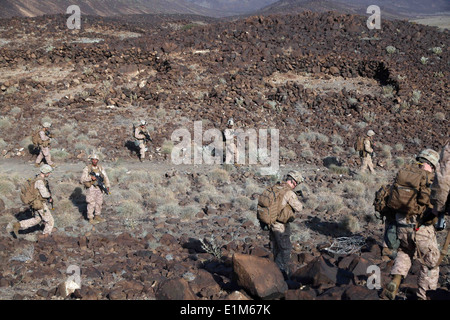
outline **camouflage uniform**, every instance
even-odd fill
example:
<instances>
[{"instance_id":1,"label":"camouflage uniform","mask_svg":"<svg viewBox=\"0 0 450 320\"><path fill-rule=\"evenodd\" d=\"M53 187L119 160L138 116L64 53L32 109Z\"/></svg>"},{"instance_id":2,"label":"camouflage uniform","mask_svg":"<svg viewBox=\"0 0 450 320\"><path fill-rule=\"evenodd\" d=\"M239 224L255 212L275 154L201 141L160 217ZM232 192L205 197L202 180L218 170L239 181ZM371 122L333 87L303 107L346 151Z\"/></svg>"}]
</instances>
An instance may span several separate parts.
<instances>
[{"instance_id":1,"label":"camouflage uniform","mask_svg":"<svg viewBox=\"0 0 450 320\"><path fill-rule=\"evenodd\" d=\"M440 213L446 211L448 215L450 208L450 202L449 198L450 192L450 139L445 145L441 152L440 159L439 167L436 171L435 179L431 188L432 189L431 200L432 203L436 212Z\"/></svg>"},{"instance_id":2,"label":"camouflage uniform","mask_svg":"<svg viewBox=\"0 0 450 320\"><path fill-rule=\"evenodd\" d=\"M388 297L394 299L402 278L406 277L411 267L413 259L417 259L420 263L420 270L418 278L418 287L417 298L426 300L426 290L435 290L437 286L439 274L439 266L437 265L440 254L438 247L434 225L435 219L423 222L419 225L418 221L432 206L430 201L431 187L434 177L434 172L430 172L417 165L417 167L411 167L414 173L420 173L420 176L416 177L418 182L417 195L415 207L411 207L408 211L421 213L415 215L397 212L395 216L397 227L397 236L400 241L400 246L391 271L394 280L388 285ZM437 160L432 163L436 169Z\"/></svg>"},{"instance_id":3,"label":"camouflage uniform","mask_svg":"<svg viewBox=\"0 0 450 320\"><path fill-rule=\"evenodd\" d=\"M234 122L232 118L230 118L227 123L227 128L224 130L223 135L225 143L225 163L228 164L237 164L239 160L239 153L237 145L237 143L239 143L238 139L236 139L238 141L235 141L235 137L237 138L236 133L236 130L232 127L234 127Z\"/></svg>"},{"instance_id":4,"label":"camouflage uniform","mask_svg":"<svg viewBox=\"0 0 450 320\"><path fill-rule=\"evenodd\" d=\"M89 173L93 171L102 175L104 180L105 187L109 189L110 187L110 182L105 170L100 165L94 166L92 164L85 167L83 171L81 179L81 183L84 184L87 189L86 193L87 209L87 217L90 221L96 217L99 217L96 219L100 219L102 209L103 201L103 194L101 190L95 183Z\"/></svg>"},{"instance_id":5,"label":"camouflage uniform","mask_svg":"<svg viewBox=\"0 0 450 320\"><path fill-rule=\"evenodd\" d=\"M54 220L50 211L47 205L47 199L51 198L51 195L45 184L44 178L39 178L35 183L35 187L39 192L41 199L42 209L34 211L34 217L29 219L20 221L20 229L26 229L34 226L38 224L43 220L44 226L43 234L46 235L46 234L50 235L53 229L54 225Z\"/></svg>"},{"instance_id":6,"label":"camouflage uniform","mask_svg":"<svg viewBox=\"0 0 450 320\"><path fill-rule=\"evenodd\" d=\"M440 255L438 247L434 225L423 225L416 231L413 230L416 223L416 217L409 219L403 214L396 214L397 227L397 235L400 241L400 248L395 259L391 272L392 275L400 275L405 279L411 267L413 259L418 259L421 265L418 280L418 291L417 296L421 299L426 299L426 290L435 290L437 286L439 274L439 266L436 266Z\"/></svg>"},{"instance_id":7,"label":"camouflage uniform","mask_svg":"<svg viewBox=\"0 0 450 320\"><path fill-rule=\"evenodd\" d=\"M271 227L269 236L272 250L274 257L274 261L285 275L289 275L289 268L288 266L291 256L292 245L290 240L291 232L290 228L289 217L293 217L293 213L303 211L303 204L299 201L297 196L287 184L285 183L280 184L280 188L286 188L287 190L283 196L281 206L285 212L282 214L286 218L282 218L283 221L276 221Z\"/></svg>"},{"instance_id":8,"label":"camouflage uniform","mask_svg":"<svg viewBox=\"0 0 450 320\"><path fill-rule=\"evenodd\" d=\"M141 125L135 128L134 136L137 140L139 144L139 148L140 152L139 153L140 159L141 161L145 159L145 153L147 148L145 142L146 137L142 132L148 133L144 126L145 126L146 122L145 121L141 121Z\"/></svg>"},{"instance_id":9,"label":"camouflage uniform","mask_svg":"<svg viewBox=\"0 0 450 320\"><path fill-rule=\"evenodd\" d=\"M234 140L235 138L235 129L229 128L228 128L224 130L224 134L226 145L225 163L229 164L238 163L239 159L239 152L237 146L237 145Z\"/></svg>"},{"instance_id":10,"label":"camouflage uniform","mask_svg":"<svg viewBox=\"0 0 450 320\"><path fill-rule=\"evenodd\" d=\"M374 151L372 147L371 139L370 137L374 135L372 133L369 137L369 133L368 132L368 137L365 138L363 144L364 142L364 146L363 155L361 161L362 162L361 167L361 171L362 173L366 172L367 168L369 169L371 173L374 173L375 171L373 166L372 157L371 155Z\"/></svg>"},{"instance_id":11,"label":"camouflage uniform","mask_svg":"<svg viewBox=\"0 0 450 320\"><path fill-rule=\"evenodd\" d=\"M51 159L50 149L49 147L51 138L47 136L47 135L43 129L39 133L40 138L43 142L43 143L39 145L40 149L40 152L36 160L36 165L39 165L44 158L46 162L46 163L50 165L54 164Z\"/></svg>"}]
</instances>

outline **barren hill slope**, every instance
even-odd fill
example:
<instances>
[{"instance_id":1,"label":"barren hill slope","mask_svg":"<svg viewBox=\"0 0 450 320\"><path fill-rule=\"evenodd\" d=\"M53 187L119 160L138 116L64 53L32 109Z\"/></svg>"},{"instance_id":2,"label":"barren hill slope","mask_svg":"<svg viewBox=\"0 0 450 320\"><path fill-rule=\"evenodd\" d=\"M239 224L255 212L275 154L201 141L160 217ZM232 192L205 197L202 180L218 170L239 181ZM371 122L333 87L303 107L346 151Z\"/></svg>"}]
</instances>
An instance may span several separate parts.
<instances>
[{"instance_id":1,"label":"barren hill slope","mask_svg":"<svg viewBox=\"0 0 450 320\"><path fill-rule=\"evenodd\" d=\"M219 14L217 11L196 5L183 0L132 0L128 1L120 0L83 0L76 3L80 8L82 14L105 16L111 16L133 14L194 14L210 16L215 16ZM0 5L1 9L0 18L16 16L33 17L46 14L58 14L65 13L68 7L74 4L73 1L63 0L50 1L20 0L1 0Z\"/></svg>"},{"instance_id":2,"label":"barren hill slope","mask_svg":"<svg viewBox=\"0 0 450 320\"><path fill-rule=\"evenodd\" d=\"M383 281L388 281L391 262L381 258L383 224L375 218L372 202L375 190L391 179L400 166L411 161L421 149L429 147L439 150L449 136L449 31L400 21L385 21L382 30L367 30L365 16L306 12L300 14L250 17L226 21L191 15L147 15L120 17L86 17L80 30L67 30L65 14L28 18L13 18L0 20L0 276L0 296L9 299L61 299L55 288L64 279L68 263L81 266L83 288L67 299L157 299L170 279L194 292L196 298L208 300L227 299L241 289L234 280L231 256L236 252L265 257L270 256L267 233L260 230L255 214L257 198L264 188L279 179L290 169L299 169L307 180L301 187L304 209L292 224L292 271L298 276L286 294L286 299L379 299L378 292L366 287L368 265L379 265ZM279 129L280 170L272 175L261 175L260 165L174 165L170 153L178 142L172 135L176 129L185 129L193 136L195 122L201 124L202 130L223 129L229 117L234 118L237 127L245 129ZM51 238L38 240L39 228L21 231L17 240L10 233L12 222L30 216L22 207L19 196L21 183L35 173L31 134L42 121L52 121L52 156L58 165L50 182L55 198L56 231ZM106 222L93 227L85 219L86 197L79 180L82 167L92 151L98 152L112 182L111 193L104 202ZM375 130L376 176L356 173L359 159L353 147L357 136L369 129ZM140 164L133 149L132 126L142 119L146 119L152 140L148 154L152 159ZM364 237L364 244L356 253L335 257L327 250L337 237ZM201 247L200 239L215 237L222 257L218 258ZM412 299L417 274L412 274L401 288L402 297ZM448 263L447 259L441 270L440 285L448 295ZM210 142L205 135L201 145L193 145L192 149L206 147Z\"/></svg>"}]
</instances>

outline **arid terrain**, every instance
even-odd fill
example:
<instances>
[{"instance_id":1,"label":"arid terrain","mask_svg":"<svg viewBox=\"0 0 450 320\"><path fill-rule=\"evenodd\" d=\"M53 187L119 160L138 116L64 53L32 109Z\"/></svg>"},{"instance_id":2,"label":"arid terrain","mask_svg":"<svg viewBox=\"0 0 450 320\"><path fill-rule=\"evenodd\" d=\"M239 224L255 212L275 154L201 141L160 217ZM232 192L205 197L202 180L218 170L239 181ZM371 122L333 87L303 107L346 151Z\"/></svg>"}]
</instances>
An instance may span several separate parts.
<instances>
[{"instance_id":1,"label":"arid terrain","mask_svg":"<svg viewBox=\"0 0 450 320\"><path fill-rule=\"evenodd\" d=\"M290 15L258 15L223 20L196 15L140 15L105 17L82 15L82 30L68 30L65 15L0 19L0 236L0 299L44 300L49 299L128 300L161 299L237 300L269 298L291 300L379 300L381 291L367 288L368 266L380 266L382 286L388 281L392 261L381 256L383 225L373 211L374 192L425 147L439 150L449 135L449 30L402 21L384 21L381 30L368 30L365 16L307 11ZM284 291L261 297L236 280L234 254L270 258L269 233L261 231L255 215L258 194L295 167L305 175L300 198L305 207L292 224L292 279ZM239 128L278 129L280 140L280 172L262 176L259 165L174 165L171 158L173 131L182 127L193 133L194 122L201 121L203 129L223 128L231 116ZM10 233L12 223L30 215L19 199L20 185L36 173L31 135L44 120L52 122L52 156L58 165L49 181L55 200L55 230L50 238L38 239L39 229L21 231L17 239ZM111 195L105 195L104 214L106 222L93 226L85 220L85 192L78 179L90 153L98 153L112 183ZM353 147L357 136L374 129L376 175L358 173L359 159ZM153 141L148 145L151 157L141 164L132 148L132 127L142 119L147 120ZM67 279L70 265L81 268L81 288L65 298L59 285ZM445 258L440 271L439 289L429 293L432 299L449 299L449 261ZM338 237L364 240L354 253L338 255L328 250ZM418 266L416 262L400 289L399 299L415 299ZM439 232L438 241L441 245L445 234Z\"/></svg>"}]
</instances>

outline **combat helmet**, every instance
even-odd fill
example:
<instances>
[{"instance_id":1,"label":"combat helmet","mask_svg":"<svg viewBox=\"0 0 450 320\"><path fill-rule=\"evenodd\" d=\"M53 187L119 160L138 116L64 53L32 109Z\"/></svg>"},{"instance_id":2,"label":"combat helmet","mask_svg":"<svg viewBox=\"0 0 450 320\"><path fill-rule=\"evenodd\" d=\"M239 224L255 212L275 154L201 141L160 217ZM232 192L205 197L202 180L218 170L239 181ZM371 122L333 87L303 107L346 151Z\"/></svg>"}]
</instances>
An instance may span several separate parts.
<instances>
[{"instance_id":1,"label":"combat helmet","mask_svg":"<svg viewBox=\"0 0 450 320\"><path fill-rule=\"evenodd\" d=\"M50 165L46 164L43 164L40 168L40 172L44 174L45 174L49 173L53 171L53 169Z\"/></svg>"},{"instance_id":2,"label":"combat helmet","mask_svg":"<svg viewBox=\"0 0 450 320\"><path fill-rule=\"evenodd\" d=\"M297 184L303 183L304 179L302 175L299 171L292 170L287 173L287 177L290 177L295 180Z\"/></svg>"},{"instance_id":3,"label":"combat helmet","mask_svg":"<svg viewBox=\"0 0 450 320\"><path fill-rule=\"evenodd\" d=\"M437 168L439 163L440 157L439 153L431 149L424 149L426 150L422 150L416 158L416 160L420 162L424 160L423 159L430 163L435 169Z\"/></svg>"}]
</instances>

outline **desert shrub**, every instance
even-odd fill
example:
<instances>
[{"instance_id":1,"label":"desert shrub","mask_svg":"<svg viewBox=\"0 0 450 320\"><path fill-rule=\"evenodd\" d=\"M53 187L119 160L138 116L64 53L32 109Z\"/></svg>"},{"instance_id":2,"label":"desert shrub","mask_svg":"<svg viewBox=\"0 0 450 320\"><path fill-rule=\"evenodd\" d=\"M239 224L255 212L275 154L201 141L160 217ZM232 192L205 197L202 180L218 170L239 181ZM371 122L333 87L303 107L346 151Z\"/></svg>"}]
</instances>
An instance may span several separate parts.
<instances>
[{"instance_id":1,"label":"desert shrub","mask_svg":"<svg viewBox=\"0 0 450 320\"><path fill-rule=\"evenodd\" d=\"M331 140L332 144L337 145L343 145L344 141L344 140L341 136L337 134L333 134L331 138Z\"/></svg>"},{"instance_id":2,"label":"desert shrub","mask_svg":"<svg viewBox=\"0 0 450 320\"><path fill-rule=\"evenodd\" d=\"M314 158L314 154L312 150L310 149L304 149L306 150L302 150L300 154L303 158L310 159Z\"/></svg>"},{"instance_id":3,"label":"desert shrub","mask_svg":"<svg viewBox=\"0 0 450 320\"><path fill-rule=\"evenodd\" d=\"M152 204L159 205L170 202L177 202L176 196L175 193L169 188L160 186L151 190L150 190L148 199L147 201Z\"/></svg>"},{"instance_id":4,"label":"desert shrub","mask_svg":"<svg viewBox=\"0 0 450 320\"><path fill-rule=\"evenodd\" d=\"M327 168L334 173L339 174L349 174L350 170L348 167L344 167L333 164L332 164Z\"/></svg>"},{"instance_id":5,"label":"desert shrub","mask_svg":"<svg viewBox=\"0 0 450 320\"><path fill-rule=\"evenodd\" d=\"M335 146L332 148L333 154L337 154L338 155L344 152L344 149L339 146Z\"/></svg>"},{"instance_id":6,"label":"desert shrub","mask_svg":"<svg viewBox=\"0 0 450 320\"><path fill-rule=\"evenodd\" d=\"M394 165L398 168L399 168L405 165L405 159L402 157L397 157L394 161Z\"/></svg>"},{"instance_id":7,"label":"desert shrub","mask_svg":"<svg viewBox=\"0 0 450 320\"><path fill-rule=\"evenodd\" d=\"M247 179L245 182L245 187L244 185L245 190L245 194L248 196L250 196L256 193L257 194L259 194L263 192L264 188L262 187L258 184L252 179Z\"/></svg>"},{"instance_id":8,"label":"desert shrub","mask_svg":"<svg viewBox=\"0 0 450 320\"><path fill-rule=\"evenodd\" d=\"M177 202L171 202L163 204L159 206L158 206L156 214L161 217L174 216L179 216L182 211L181 207L179 206Z\"/></svg>"},{"instance_id":9,"label":"desert shrub","mask_svg":"<svg viewBox=\"0 0 450 320\"><path fill-rule=\"evenodd\" d=\"M107 174L109 179L111 183L121 183L126 177L128 170L127 168L121 167L116 167L108 170Z\"/></svg>"},{"instance_id":10,"label":"desert shrub","mask_svg":"<svg viewBox=\"0 0 450 320\"><path fill-rule=\"evenodd\" d=\"M388 98L393 97L394 91L395 87L391 85L387 85L382 87L382 93L384 97Z\"/></svg>"},{"instance_id":11,"label":"desert shrub","mask_svg":"<svg viewBox=\"0 0 450 320\"><path fill-rule=\"evenodd\" d=\"M206 187L202 188L198 194L194 196L194 200L200 204L204 205L210 203L217 205L228 202L228 200L223 194L218 192L215 187L211 186L207 188Z\"/></svg>"},{"instance_id":12,"label":"desert shrub","mask_svg":"<svg viewBox=\"0 0 450 320\"><path fill-rule=\"evenodd\" d=\"M174 148L174 143L170 140L165 140L162 145L161 148L161 152L164 154L171 154L172 152L173 146Z\"/></svg>"},{"instance_id":13,"label":"desert shrub","mask_svg":"<svg viewBox=\"0 0 450 320\"><path fill-rule=\"evenodd\" d=\"M382 157L389 159L393 158L392 157L391 150L392 152L392 147L388 145L382 145L381 149L381 153Z\"/></svg>"},{"instance_id":14,"label":"desert shrub","mask_svg":"<svg viewBox=\"0 0 450 320\"><path fill-rule=\"evenodd\" d=\"M55 219L55 223L57 227L63 228L71 226L76 225L82 217L77 207L73 204L72 200L64 199L54 203L56 214L54 214Z\"/></svg>"},{"instance_id":15,"label":"desert shrub","mask_svg":"<svg viewBox=\"0 0 450 320\"><path fill-rule=\"evenodd\" d=\"M22 112L22 109L19 107L13 107L10 111L11 114L16 115Z\"/></svg>"},{"instance_id":16,"label":"desert shrub","mask_svg":"<svg viewBox=\"0 0 450 320\"><path fill-rule=\"evenodd\" d=\"M398 151L404 151L404 145L400 143L397 143L394 147L395 150Z\"/></svg>"},{"instance_id":17,"label":"desert shrub","mask_svg":"<svg viewBox=\"0 0 450 320\"><path fill-rule=\"evenodd\" d=\"M446 118L445 114L442 112L437 112L434 116L435 119L440 121L444 121Z\"/></svg>"},{"instance_id":18,"label":"desert shrub","mask_svg":"<svg viewBox=\"0 0 450 320\"><path fill-rule=\"evenodd\" d=\"M423 56L420 58L420 62L424 65L428 63L429 58Z\"/></svg>"},{"instance_id":19,"label":"desert shrub","mask_svg":"<svg viewBox=\"0 0 450 320\"><path fill-rule=\"evenodd\" d=\"M138 219L143 218L144 214L144 210L140 204L132 200L125 200L120 203L116 210L118 214L124 218L131 219Z\"/></svg>"},{"instance_id":20,"label":"desert shrub","mask_svg":"<svg viewBox=\"0 0 450 320\"><path fill-rule=\"evenodd\" d=\"M137 202L141 203L143 202L143 198L141 193L140 190L136 190L134 186L132 188L128 190L126 189L117 190L119 191L117 196L121 196L119 197L124 200Z\"/></svg>"},{"instance_id":21,"label":"desert shrub","mask_svg":"<svg viewBox=\"0 0 450 320\"><path fill-rule=\"evenodd\" d=\"M350 232L348 233L354 234L360 231L360 226L359 221L355 216L351 215L345 215L340 221L339 226L345 231Z\"/></svg>"},{"instance_id":22,"label":"desert shrub","mask_svg":"<svg viewBox=\"0 0 450 320\"><path fill-rule=\"evenodd\" d=\"M297 137L297 141L300 142L305 142L303 141L312 142L317 142L315 141L326 143L329 141L329 138L325 135L318 132L311 131L307 131L307 132L300 133Z\"/></svg>"},{"instance_id":23,"label":"desert shrub","mask_svg":"<svg viewBox=\"0 0 450 320\"><path fill-rule=\"evenodd\" d=\"M0 119L0 130L4 131L4 132L10 129L12 126L11 120L6 116L1 116Z\"/></svg>"},{"instance_id":24,"label":"desert shrub","mask_svg":"<svg viewBox=\"0 0 450 320\"><path fill-rule=\"evenodd\" d=\"M254 201L245 196L239 196L233 199L233 206L236 208L238 208L244 211L252 209Z\"/></svg>"},{"instance_id":25,"label":"desert shrub","mask_svg":"<svg viewBox=\"0 0 450 320\"><path fill-rule=\"evenodd\" d=\"M440 55L442 52L442 48L440 47L435 47L431 48L431 51L435 54Z\"/></svg>"},{"instance_id":26,"label":"desert shrub","mask_svg":"<svg viewBox=\"0 0 450 320\"><path fill-rule=\"evenodd\" d=\"M358 181L346 181L342 184L341 184L339 188L348 195L353 198L360 197L364 196L366 188L366 187L362 182Z\"/></svg>"},{"instance_id":27,"label":"desert shrub","mask_svg":"<svg viewBox=\"0 0 450 320\"><path fill-rule=\"evenodd\" d=\"M65 149L51 149L50 151L52 159L59 160L63 160L71 156L70 155Z\"/></svg>"},{"instance_id":28,"label":"desert shrub","mask_svg":"<svg viewBox=\"0 0 450 320\"><path fill-rule=\"evenodd\" d=\"M387 53L391 54L395 53L397 49L393 46L387 46L386 49Z\"/></svg>"},{"instance_id":29,"label":"desert shrub","mask_svg":"<svg viewBox=\"0 0 450 320\"><path fill-rule=\"evenodd\" d=\"M311 230L303 225L302 225L295 223L291 223L291 239L292 243L303 243L311 239Z\"/></svg>"},{"instance_id":30,"label":"desert shrub","mask_svg":"<svg viewBox=\"0 0 450 320\"><path fill-rule=\"evenodd\" d=\"M209 171L207 175L210 182L217 185L218 184L228 183L230 181L230 177L227 171L223 169L217 168L210 171Z\"/></svg>"},{"instance_id":31,"label":"desert shrub","mask_svg":"<svg viewBox=\"0 0 450 320\"><path fill-rule=\"evenodd\" d=\"M182 219L192 219L195 215L201 211L201 208L197 205L189 205L181 208L180 217Z\"/></svg>"},{"instance_id":32,"label":"desert shrub","mask_svg":"<svg viewBox=\"0 0 450 320\"><path fill-rule=\"evenodd\" d=\"M171 190L175 193L181 194L185 194L187 191L191 190L191 181L186 176L176 175L170 178L168 187Z\"/></svg>"},{"instance_id":33,"label":"desert shrub","mask_svg":"<svg viewBox=\"0 0 450 320\"><path fill-rule=\"evenodd\" d=\"M0 194L6 195L10 195L11 193L15 192L16 188L16 187L14 183L10 181L5 179L1 179L0 182Z\"/></svg>"},{"instance_id":34,"label":"desert shrub","mask_svg":"<svg viewBox=\"0 0 450 320\"><path fill-rule=\"evenodd\" d=\"M421 91L419 90L414 90L412 94L411 101L415 103L418 103L420 101L421 95Z\"/></svg>"},{"instance_id":35,"label":"desert shrub","mask_svg":"<svg viewBox=\"0 0 450 320\"><path fill-rule=\"evenodd\" d=\"M365 173L357 173L359 174L355 175L355 180L356 180L362 183L367 186L369 186L374 185L375 181L375 177L371 174Z\"/></svg>"}]
</instances>

